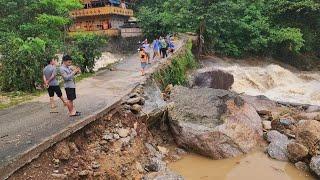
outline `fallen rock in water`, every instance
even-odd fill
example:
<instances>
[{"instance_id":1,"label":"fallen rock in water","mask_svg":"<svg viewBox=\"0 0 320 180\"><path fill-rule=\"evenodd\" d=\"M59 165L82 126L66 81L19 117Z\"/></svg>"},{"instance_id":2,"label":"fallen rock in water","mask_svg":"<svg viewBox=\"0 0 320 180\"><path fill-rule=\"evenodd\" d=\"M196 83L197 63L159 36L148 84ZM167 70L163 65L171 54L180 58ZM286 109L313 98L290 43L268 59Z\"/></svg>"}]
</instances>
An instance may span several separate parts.
<instances>
[{"instance_id":1,"label":"fallen rock in water","mask_svg":"<svg viewBox=\"0 0 320 180\"><path fill-rule=\"evenodd\" d=\"M318 156L312 157L310 164L310 168L316 175L320 177L320 155Z\"/></svg>"},{"instance_id":2,"label":"fallen rock in water","mask_svg":"<svg viewBox=\"0 0 320 180\"><path fill-rule=\"evenodd\" d=\"M276 159L282 161L288 161L288 159L287 154L288 154L287 150L287 146L289 143L288 137L278 132L278 131L273 130L267 133L267 141L270 142L270 143L267 148L267 152L271 158Z\"/></svg>"},{"instance_id":3,"label":"fallen rock in water","mask_svg":"<svg viewBox=\"0 0 320 180\"><path fill-rule=\"evenodd\" d=\"M55 146L54 154L54 158L61 160L67 160L71 157L71 153L70 149L68 145L65 141L63 141L59 143Z\"/></svg>"},{"instance_id":4,"label":"fallen rock in water","mask_svg":"<svg viewBox=\"0 0 320 180\"><path fill-rule=\"evenodd\" d=\"M177 144L185 149L193 150L203 155L208 156L214 159L220 159L238 156L247 153L259 145L262 138L262 127L261 120L255 109L250 105L244 102L242 106L238 106L236 101L239 102L237 95L231 92L225 90L211 89L207 88L191 89L185 88L187 87L176 86L172 92L171 99L174 103L173 107L169 108L169 116L170 126L175 140Z\"/></svg>"},{"instance_id":5,"label":"fallen rock in water","mask_svg":"<svg viewBox=\"0 0 320 180\"><path fill-rule=\"evenodd\" d=\"M153 173L148 174L141 179L145 180L184 180L184 178L180 175L177 174L173 172L168 170L169 171L165 171Z\"/></svg>"},{"instance_id":6,"label":"fallen rock in water","mask_svg":"<svg viewBox=\"0 0 320 180\"><path fill-rule=\"evenodd\" d=\"M201 69L197 71L194 75L194 81L192 86L204 87L208 88L219 89L229 90L233 84L234 83L234 79L233 75L227 72L221 70L215 69L210 69L204 68L206 69Z\"/></svg>"},{"instance_id":7,"label":"fallen rock in water","mask_svg":"<svg viewBox=\"0 0 320 180\"><path fill-rule=\"evenodd\" d=\"M304 146L308 148L309 152L310 155L315 156L320 154L320 122L313 120L302 120L301 122L300 120L295 131L296 139L297 142L304 145Z\"/></svg>"},{"instance_id":8,"label":"fallen rock in water","mask_svg":"<svg viewBox=\"0 0 320 180\"><path fill-rule=\"evenodd\" d=\"M308 150L304 145L294 142L292 142L287 145L288 156L289 160L293 162L297 162L305 158L308 154Z\"/></svg>"},{"instance_id":9,"label":"fallen rock in water","mask_svg":"<svg viewBox=\"0 0 320 180\"><path fill-rule=\"evenodd\" d=\"M156 172L165 171L167 168L166 163L160 159L155 157L153 157L150 161L150 162L146 167L146 169L150 172Z\"/></svg>"},{"instance_id":10,"label":"fallen rock in water","mask_svg":"<svg viewBox=\"0 0 320 180\"><path fill-rule=\"evenodd\" d=\"M300 170L308 172L309 171L309 167L307 163L300 161L296 163L295 162L295 167Z\"/></svg>"},{"instance_id":11,"label":"fallen rock in water","mask_svg":"<svg viewBox=\"0 0 320 180\"><path fill-rule=\"evenodd\" d=\"M268 145L267 150L268 153L271 158L282 161L288 161L287 152L287 144L290 142L280 141L275 141L277 142L273 142Z\"/></svg>"}]
</instances>

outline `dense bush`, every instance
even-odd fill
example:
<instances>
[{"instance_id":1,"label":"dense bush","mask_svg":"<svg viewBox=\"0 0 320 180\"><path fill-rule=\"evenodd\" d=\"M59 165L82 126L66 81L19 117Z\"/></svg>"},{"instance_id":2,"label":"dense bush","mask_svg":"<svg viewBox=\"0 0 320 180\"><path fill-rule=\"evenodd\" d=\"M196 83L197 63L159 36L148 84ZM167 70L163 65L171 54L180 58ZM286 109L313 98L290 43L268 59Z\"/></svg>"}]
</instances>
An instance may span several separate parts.
<instances>
[{"instance_id":1,"label":"dense bush","mask_svg":"<svg viewBox=\"0 0 320 180\"><path fill-rule=\"evenodd\" d=\"M170 66L170 68L166 68L155 73L154 76L155 78L161 86L163 88L165 88L168 84L179 85L186 85L187 81L187 79L186 74L188 70L196 68L198 65L197 61L196 61L194 56L191 51L192 47L192 43L190 42L189 41L184 50L185 52L178 55L172 59Z\"/></svg>"},{"instance_id":2,"label":"dense bush","mask_svg":"<svg viewBox=\"0 0 320 180\"><path fill-rule=\"evenodd\" d=\"M168 0L162 1L156 0L142 1L136 4L139 10L138 17L143 30L150 36L155 36L162 33L177 32L199 32L200 24L204 25L205 48L206 52L217 52L226 55L234 56L257 55L291 54L304 53L314 53L319 51L320 39L320 2L316 0L294 0L290 1L284 0L217 0L211 1L207 0L203 1L195 0Z\"/></svg>"},{"instance_id":3,"label":"dense bush","mask_svg":"<svg viewBox=\"0 0 320 180\"><path fill-rule=\"evenodd\" d=\"M73 36L72 37L72 43L71 50L70 54L72 55L74 62L78 67L80 67L82 72L93 72L93 70L96 60L100 58L102 54L101 49L106 45L107 41L107 37L102 36L93 34L86 34L80 33Z\"/></svg>"}]
</instances>

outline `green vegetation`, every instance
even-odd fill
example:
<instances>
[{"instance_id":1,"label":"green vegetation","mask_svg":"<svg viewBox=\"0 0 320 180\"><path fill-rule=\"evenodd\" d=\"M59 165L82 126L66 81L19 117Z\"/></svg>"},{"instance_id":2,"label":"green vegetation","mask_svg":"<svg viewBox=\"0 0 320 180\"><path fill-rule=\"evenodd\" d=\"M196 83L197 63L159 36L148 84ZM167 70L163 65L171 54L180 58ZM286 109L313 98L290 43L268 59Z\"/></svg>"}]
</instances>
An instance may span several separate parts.
<instances>
[{"instance_id":1,"label":"green vegetation","mask_svg":"<svg viewBox=\"0 0 320 180\"><path fill-rule=\"evenodd\" d=\"M262 55L275 56L280 57L289 61L303 55L320 56L320 2L317 0L260 0L215 0L211 1L187 0L141 0L136 6L141 26L147 35L153 37L160 34L175 32L199 32L201 26L204 30L205 48L205 52L210 53L214 52L219 54L238 57L243 56Z\"/></svg>"},{"instance_id":2,"label":"green vegetation","mask_svg":"<svg viewBox=\"0 0 320 180\"><path fill-rule=\"evenodd\" d=\"M185 48L183 53L181 53L172 59L170 66L170 68L165 68L154 74L154 77L159 84L160 84L162 88L165 88L168 84L179 85L186 85L187 81L187 79L186 74L188 70L196 68L198 64L194 56L191 51L192 47L192 43L188 42Z\"/></svg>"},{"instance_id":3,"label":"green vegetation","mask_svg":"<svg viewBox=\"0 0 320 180\"><path fill-rule=\"evenodd\" d=\"M72 45L70 54L74 55L73 56L74 63L79 67L80 67L82 72L84 72L88 73L88 72L92 73L96 60L100 58L102 54L101 50L105 45L107 42L107 37L99 36L92 34L86 34L80 33L73 36L72 37Z\"/></svg>"},{"instance_id":4,"label":"green vegetation","mask_svg":"<svg viewBox=\"0 0 320 180\"><path fill-rule=\"evenodd\" d=\"M35 90L36 84L41 84L41 78L42 68L47 60L53 57L60 50L63 45L64 28L71 23L68 15L70 10L81 7L81 4L76 0L0 0L0 5L2 10L0 13L0 53L2 56L0 60L1 65L0 74L0 90L8 92L11 91L27 91L31 92Z\"/></svg>"},{"instance_id":5,"label":"green vegetation","mask_svg":"<svg viewBox=\"0 0 320 180\"><path fill-rule=\"evenodd\" d=\"M46 61L52 58L58 53L68 53L73 57L76 65L80 67L83 73L92 73L95 60L101 56L101 47L107 42L106 38L91 34L79 34L72 37L68 37L66 32L68 27L72 22L69 16L69 11L82 7L80 0L0 0L0 6L4 9L0 13L0 54L2 55L0 58L0 92L12 92L16 91L29 92L35 92L37 86L42 84L42 68L46 65Z\"/></svg>"}]
</instances>

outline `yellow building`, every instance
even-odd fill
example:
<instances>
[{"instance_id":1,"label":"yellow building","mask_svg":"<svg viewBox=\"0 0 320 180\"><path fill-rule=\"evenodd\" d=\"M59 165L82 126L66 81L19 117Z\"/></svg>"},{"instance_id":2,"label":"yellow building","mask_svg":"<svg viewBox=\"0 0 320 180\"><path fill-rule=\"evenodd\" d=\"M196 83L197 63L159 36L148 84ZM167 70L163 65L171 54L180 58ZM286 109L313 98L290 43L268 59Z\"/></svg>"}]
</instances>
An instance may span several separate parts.
<instances>
[{"instance_id":1,"label":"yellow building","mask_svg":"<svg viewBox=\"0 0 320 180\"><path fill-rule=\"evenodd\" d=\"M119 27L122 26L127 22L129 18L133 16L133 10L127 9L124 1L120 2L120 0L82 0L83 5L84 9L77 10L70 12L70 16L74 19L74 24L69 28L70 34L77 32L87 32L100 34L104 34L110 36L119 36L121 32Z\"/></svg>"}]
</instances>

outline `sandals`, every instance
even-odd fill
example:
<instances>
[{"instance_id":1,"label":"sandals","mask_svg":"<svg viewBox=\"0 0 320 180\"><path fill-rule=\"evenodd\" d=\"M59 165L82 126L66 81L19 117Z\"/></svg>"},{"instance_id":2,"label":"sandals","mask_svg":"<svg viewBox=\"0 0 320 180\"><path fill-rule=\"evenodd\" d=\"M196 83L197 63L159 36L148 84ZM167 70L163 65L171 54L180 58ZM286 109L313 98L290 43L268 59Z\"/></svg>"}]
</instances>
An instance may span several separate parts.
<instances>
[{"instance_id":1,"label":"sandals","mask_svg":"<svg viewBox=\"0 0 320 180\"><path fill-rule=\"evenodd\" d=\"M70 117L74 117L81 116L81 112L75 111L77 112L73 115L70 115Z\"/></svg>"}]
</instances>

